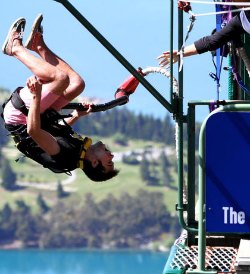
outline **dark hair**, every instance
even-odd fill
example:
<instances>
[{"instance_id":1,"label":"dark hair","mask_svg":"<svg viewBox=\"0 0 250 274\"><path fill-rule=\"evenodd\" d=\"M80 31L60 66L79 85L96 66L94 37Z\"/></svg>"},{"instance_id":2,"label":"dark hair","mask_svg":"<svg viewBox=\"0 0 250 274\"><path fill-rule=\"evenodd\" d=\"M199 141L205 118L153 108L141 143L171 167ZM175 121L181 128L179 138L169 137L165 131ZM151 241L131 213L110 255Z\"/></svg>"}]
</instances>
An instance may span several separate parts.
<instances>
[{"instance_id":1,"label":"dark hair","mask_svg":"<svg viewBox=\"0 0 250 274\"><path fill-rule=\"evenodd\" d=\"M91 162L88 160L84 159L84 168L83 170L86 176L93 181L99 182L104 181L106 181L116 176L119 172L119 170L115 169L109 172L105 173L104 170L105 170L101 162L99 161L98 160L98 165L95 167L93 167Z\"/></svg>"}]
</instances>

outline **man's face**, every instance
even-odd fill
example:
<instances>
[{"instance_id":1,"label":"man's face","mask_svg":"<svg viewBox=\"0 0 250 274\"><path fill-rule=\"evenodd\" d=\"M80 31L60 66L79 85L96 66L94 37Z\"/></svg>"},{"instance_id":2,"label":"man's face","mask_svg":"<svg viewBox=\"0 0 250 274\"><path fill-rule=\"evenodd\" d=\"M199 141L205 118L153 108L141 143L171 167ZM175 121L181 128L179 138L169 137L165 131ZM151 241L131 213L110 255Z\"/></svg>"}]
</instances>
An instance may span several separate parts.
<instances>
[{"instance_id":1,"label":"man's face","mask_svg":"<svg viewBox=\"0 0 250 274\"><path fill-rule=\"evenodd\" d=\"M114 170L114 164L112 160L114 156L106 146L100 141L98 141L98 142L92 145L94 156L95 154L96 160L101 162L103 167L105 168L105 173L109 172L113 170Z\"/></svg>"}]
</instances>

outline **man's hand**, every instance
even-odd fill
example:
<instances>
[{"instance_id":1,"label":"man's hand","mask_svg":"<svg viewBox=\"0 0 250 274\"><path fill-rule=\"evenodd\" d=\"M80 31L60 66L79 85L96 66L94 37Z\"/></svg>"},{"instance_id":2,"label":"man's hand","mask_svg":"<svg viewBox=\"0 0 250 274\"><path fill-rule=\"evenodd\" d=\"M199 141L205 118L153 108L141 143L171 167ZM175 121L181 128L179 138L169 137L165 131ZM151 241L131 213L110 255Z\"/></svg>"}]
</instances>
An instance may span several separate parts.
<instances>
[{"instance_id":1,"label":"man's hand","mask_svg":"<svg viewBox=\"0 0 250 274\"><path fill-rule=\"evenodd\" d=\"M160 59L159 64L162 67L171 65L170 64L170 51L165 51L167 52L164 52L159 56L157 58L159 61ZM173 63L176 63L178 60L178 55L179 55L177 50L174 50L173 53Z\"/></svg>"},{"instance_id":2,"label":"man's hand","mask_svg":"<svg viewBox=\"0 0 250 274\"><path fill-rule=\"evenodd\" d=\"M42 88L42 84L40 80L34 75L30 77L29 77L26 82L26 84L32 94L40 95L41 93Z\"/></svg>"},{"instance_id":3,"label":"man's hand","mask_svg":"<svg viewBox=\"0 0 250 274\"><path fill-rule=\"evenodd\" d=\"M78 110L74 110L71 114L71 117L67 118L65 118L65 120L69 125L73 125L80 117L85 116L92 112L92 107L93 103L89 103L83 102L82 105L87 108L89 108L85 111Z\"/></svg>"},{"instance_id":4,"label":"man's hand","mask_svg":"<svg viewBox=\"0 0 250 274\"><path fill-rule=\"evenodd\" d=\"M75 110L71 113L73 117L80 118L80 117L88 115L91 111L92 113L92 105L94 104L90 103L83 102L82 104L85 108L89 108L85 111L77 110Z\"/></svg>"}]
</instances>

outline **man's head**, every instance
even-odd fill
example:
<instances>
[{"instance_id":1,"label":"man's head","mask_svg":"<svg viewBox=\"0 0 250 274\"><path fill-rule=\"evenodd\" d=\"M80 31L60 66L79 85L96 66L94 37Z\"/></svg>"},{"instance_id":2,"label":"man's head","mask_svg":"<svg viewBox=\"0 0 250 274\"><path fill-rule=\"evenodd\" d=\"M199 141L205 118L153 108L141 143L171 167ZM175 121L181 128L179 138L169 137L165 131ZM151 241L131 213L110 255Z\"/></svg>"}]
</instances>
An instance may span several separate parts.
<instances>
[{"instance_id":1,"label":"man's head","mask_svg":"<svg viewBox=\"0 0 250 274\"><path fill-rule=\"evenodd\" d=\"M113 155L107 147L100 141L89 147L84 158L84 168L83 170L85 173L91 180L96 181L105 181L110 179L116 176L119 172L119 171L114 168L113 158L114 156Z\"/></svg>"}]
</instances>

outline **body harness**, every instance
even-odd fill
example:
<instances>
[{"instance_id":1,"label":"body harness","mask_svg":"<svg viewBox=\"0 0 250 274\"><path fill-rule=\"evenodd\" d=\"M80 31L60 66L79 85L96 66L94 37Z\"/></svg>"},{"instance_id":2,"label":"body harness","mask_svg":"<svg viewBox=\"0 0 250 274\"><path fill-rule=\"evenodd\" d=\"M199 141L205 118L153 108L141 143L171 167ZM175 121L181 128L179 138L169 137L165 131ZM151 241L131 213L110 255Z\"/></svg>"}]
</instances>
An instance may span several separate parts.
<instances>
[{"instance_id":1,"label":"body harness","mask_svg":"<svg viewBox=\"0 0 250 274\"><path fill-rule=\"evenodd\" d=\"M77 168L84 169L84 158L87 150L92 143L91 139L87 137L83 138L78 134L65 122L64 118L69 117L69 115L62 115L53 109L49 109L41 114L41 128L53 135L58 141L61 148L60 142L66 144L68 151L64 149L65 154L56 160L56 156L47 157L49 156L43 157L45 153L34 141L28 134L26 125L17 125L5 124L6 129L9 131L14 141L17 148L26 156L32 159L47 168L56 173L65 173L71 176L71 171ZM2 105L3 109L10 100L14 107L22 112L26 117L28 114L28 110L25 105L19 94L22 87L18 87L11 95L9 99ZM69 155L73 155L73 164L70 158L67 157L67 151ZM59 123L60 119L64 123ZM1 116L4 118L2 112Z\"/></svg>"}]
</instances>

